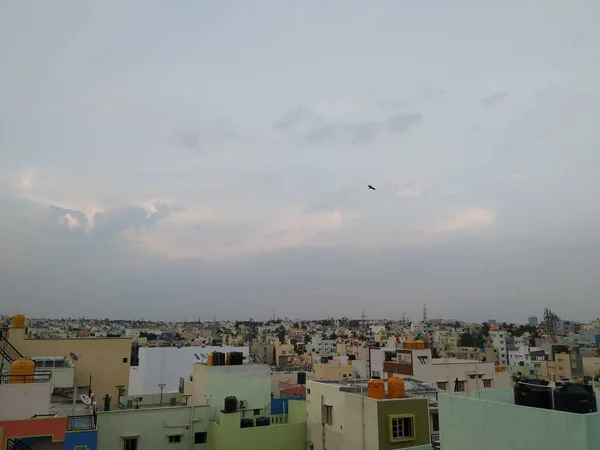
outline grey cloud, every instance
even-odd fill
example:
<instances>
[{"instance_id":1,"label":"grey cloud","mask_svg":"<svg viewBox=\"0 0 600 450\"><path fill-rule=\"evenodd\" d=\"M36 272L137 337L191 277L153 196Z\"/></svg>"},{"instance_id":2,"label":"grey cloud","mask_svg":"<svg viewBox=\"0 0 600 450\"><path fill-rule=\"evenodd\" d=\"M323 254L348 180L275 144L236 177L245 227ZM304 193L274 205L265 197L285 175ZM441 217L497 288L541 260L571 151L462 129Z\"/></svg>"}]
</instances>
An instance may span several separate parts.
<instances>
[{"instance_id":1,"label":"grey cloud","mask_svg":"<svg viewBox=\"0 0 600 450\"><path fill-rule=\"evenodd\" d=\"M160 220L168 216L168 208L157 209L157 212L151 213L143 209L135 207L127 207L129 208L114 209L101 213L94 214L94 224L93 235L108 236L114 235L129 228L149 227L155 224Z\"/></svg>"},{"instance_id":2,"label":"grey cloud","mask_svg":"<svg viewBox=\"0 0 600 450\"><path fill-rule=\"evenodd\" d=\"M323 127L317 128L308 132L304 137L305 143L309 144L313 144L321 142L332 138L337 135L341 128L338 126L333 125L329 125Z\"/></svg>"},{"instance_id":3,"label":"grey cloud","mask_svg":"<svg viewBox=\"0 0 600 450\"><path fill-rule=\"evenodd\" d=\"M418 113L408 114L397 115L387 120L387 128L390 133L403 133L409 130L412 126L417 124L422 121L422 114Z\"/></svg>"},{"instance_id":4,"label":"grey cloud","mask_svg":"<svg viewBox=\"0 0 600 450\"><path fill-rule=\"evenodd\" d=\"M181 146L186 149L200 152L204 150L207 142L218 140L227 140L239 138L242 136L241 132L229 121L225 119L218 119L205 123L197 127L189 127L180 131L175 133L175 141Z\"/></svg>"},{"instance_id":5,"label":"grey cloud","mask_svg":"<svg viewBox=\"0 0 600 450\"><path fill-rule=\"evenodd\" d=\"M377 122L363 122L352 126L353 137L352 142L353 144L366 143L371 142L381 128L381 124Z\"/></svg>"},{"instance_id":6,"label":"grey cloud","mask_svg":"<svg viewBox=\"0 0 600 450\"><path fill-rule=\"evenodd\" d=\"M381 109L388 111L396 111L408 105L408 102L406 101L394 98L386 98L379 100L378 104Z\"/></svg>"},{"instance_id":7,"label":"grey cloud","mask_svg":"<svg viewBox=\"0 0 600 450\"><path fill-rule=\"evenodd\" d=\"M382 121L373 120L353 123L331 124L313 127L304 136L302 141L306 144L315 144L332 139L338 136L350 136L353 145L372 142L377 134L387 130L390 133L399 134L407 131L413 126L422 121L423 116L419 113L412 113L410 114L399 114ZM293 114L298 120L294 121L290 120L285 122L280 122L285 124L282 129L299 123L308 124L304 119L305 115L310 110L302 108L302 110L294 109Z\"/></svg>"},{"instance_id":8,"label":"grey cloud","mask_svg":"<svg viewBox=\"0 0 600 450\"><path fill-rule=\"evenodd\" d=\"M482 100L482 105L485 109L492 106L503 101L508 96L508 92L506 91L500 91L494 93L487 97Z\"/></svg>"},{"instance_id":9,"label":"grey cloud","mask_svg":"<svg viewBox=\"0 0 600 450\"><path fill-rule=\"evenodd\" d=\"M320 122L321 118L310 108L301 105L285 113L281 119L275 122L275 128L282 131L288 130L298 125L313 126Z\"/></svg>"}]
</instances>

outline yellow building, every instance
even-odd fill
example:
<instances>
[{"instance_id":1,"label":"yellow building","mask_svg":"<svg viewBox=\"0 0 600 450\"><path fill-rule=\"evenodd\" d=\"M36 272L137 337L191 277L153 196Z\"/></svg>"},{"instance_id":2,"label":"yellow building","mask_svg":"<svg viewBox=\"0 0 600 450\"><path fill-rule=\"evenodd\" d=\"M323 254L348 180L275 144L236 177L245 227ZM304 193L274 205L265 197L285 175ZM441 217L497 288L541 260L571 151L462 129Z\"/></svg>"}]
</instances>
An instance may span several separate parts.
<instances>
[{"instance_id":1,"label":"yellow building","mask_svg":"<svg viewBox=\"0 0 600 450\"><path fill-rule=\"evenodd\" d=\"M28 357L68 356L72 353L79 357L75 364L75 381L78 386L88 385L91 376L92 389L97 399L103 398L108 393L112 398L111 405L118 405L118 391L116 386L123 385L126 393L128 388L132 338L83 338L31 339L26 337L26 330L24 320L15 320L9 331L8 340L23 356Z\"/></svg>"}]
</instances>

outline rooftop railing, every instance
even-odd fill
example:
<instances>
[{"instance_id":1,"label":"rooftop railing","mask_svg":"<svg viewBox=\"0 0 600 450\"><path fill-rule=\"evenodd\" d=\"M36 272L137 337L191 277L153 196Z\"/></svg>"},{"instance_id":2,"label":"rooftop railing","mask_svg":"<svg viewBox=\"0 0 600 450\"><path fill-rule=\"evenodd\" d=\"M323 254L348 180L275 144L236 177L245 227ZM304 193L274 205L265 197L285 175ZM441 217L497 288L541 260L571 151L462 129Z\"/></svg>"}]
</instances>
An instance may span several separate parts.
<instances>
[{"instance_id":1,"label":"rooftop railing","mask_svg":"<svg viewBox=\"0 0 600 450\"><path fill-rule=\"evenodd\" d=\"M5 373L0 375L0 384L16 384L39 383L46 383L51 380L52 374L50 371L36 371L32 374L15 374Z\"/></svg>"}]
</instances>

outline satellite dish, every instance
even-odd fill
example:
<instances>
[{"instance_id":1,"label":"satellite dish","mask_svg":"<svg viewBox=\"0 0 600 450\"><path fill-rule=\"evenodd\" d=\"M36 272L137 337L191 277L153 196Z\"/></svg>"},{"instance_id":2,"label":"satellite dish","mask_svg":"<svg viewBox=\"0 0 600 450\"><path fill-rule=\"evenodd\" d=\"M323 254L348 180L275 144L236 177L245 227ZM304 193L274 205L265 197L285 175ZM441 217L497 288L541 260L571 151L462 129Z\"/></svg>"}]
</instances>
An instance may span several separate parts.
<instances>
[{"instance_id":1,"label":"satellite dish","mask_svg":"<svg viewBox=\"0 0 600 450\"><path fill-rule=\"evenodd\" d=\"M70 356L73 361L77 361L79 358L76 354L71 352L70 355Z\"/></svg>"},{"instance_id":2,"label":"satellite dish","mask_svg":"<svg viewBox=\"0 0 600 450\"><path fill-rule=\"evenodd\" d=\"M91 398L87 395L85 394L81 394L80 398L83 404L90 405L92 402Z\"/></svg>"}]
</instances>

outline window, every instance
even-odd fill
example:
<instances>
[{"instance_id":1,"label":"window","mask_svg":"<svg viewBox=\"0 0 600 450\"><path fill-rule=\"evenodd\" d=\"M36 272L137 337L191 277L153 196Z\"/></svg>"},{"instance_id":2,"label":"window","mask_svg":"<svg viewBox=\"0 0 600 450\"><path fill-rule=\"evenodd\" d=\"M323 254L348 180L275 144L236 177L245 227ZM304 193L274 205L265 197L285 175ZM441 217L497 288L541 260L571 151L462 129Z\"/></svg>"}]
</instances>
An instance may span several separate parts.
<instances>
[{"instance_id":1,"label":"window","mask_svg":"<svg viewBox=\"0 0 600 450\"><path fill-rule=\"evenodd\" d=\"M490 379L485 379L484 378L483 383L484 388L491 388L492 386L492 380Z\"/></svg>"},{"instance_id":2,"label":"window","mask_svg":"<svg viewBox=\"0 0 600 450\"><path fill-rule=\"evenodd\" d=\"M478 374L478 378L481 379L482 378L484 374Z\"/></svg>"},{"instance_id":3,"label":"window","mask_svg":"<svg viewBox=\"0 0 600 450\"><path fill-rule=\"evenodd\" d=\"M414 416L389 416L389 422L390 442L406 441L415 439L414 428Z\"/></svg>"},{"instance_id":4,"label":"window","mask_svg":"<svg viewBox=\"0 0 600 450\"><path fill-rule=\"evenodd\" d=\"M128 358L123 358L122 361L123 363L127 363L128 362Z\"/></svg>"},{"instance_id":5,"label":"window","mask_svg":"<svg viewBox=\"0 0 600 450\"><path fill-rule=\"evenodd\" d=\"M171 435L173 436L168 436L168 441L170 444L173 443L180 443L181 441L181 435Z\"/></svg>"},{"instance_id":6,"label":"window","mask_svg":"<svg viewBox=\"0 0 600 450\"><path fill-rule=\"evenodd\" d=\"M475 379L476 375L474 374L469 374L469 378L471 379Z\"/></svg>"},{"instance_id":7,"label":"window","mask_svg":"<svg viewBox=\"0 0 600 450\"><path fill-rule=\"evenodd\" d=\"M200 444L207 443L207 432L196 432L194 435L194 444Z\"/></svg>"},{"instance_id":8,"label":"window","mask_svg":"<svg viewBox=\"0 0 600 450\"><path fill-rule=\"evenodd\" d=\"M138 439L136 438L125 438L124 441L124 445L123 449L126 450L137 450L138 446L137 448Z\"/></svg>"},{"instance_id":9,"label":"window","mask_svg":"<svg viewBox=\"0 0 600 450\"><path fill-rule=\"evenodd\" d=\"M447 382L437 382L438 389L443 390L447 390Z\"/></svg>"},{"instance_id":10,"label":"window","mask_svg":"<svg viewBox=\"0 0 600 450\"><path fill-rule=\"evenodd\" d=\"M261 412L261 410L259 409L254 409L253 414L254 412L254 416L259 416Z\"/></svg>"},{"instance_id":11,"label":"window","mask_svg":"<svg viewBox=\"0 0 600 450\"><path fill-rule=\"evenodd\" d=\"M423 364L427 364L428 360L428 357L426 356L418 356L418 360Z\"/></svg>"},{"instance_id":12,"label":"window","mask_svg":"<svg viewBox=\"0 0 600 450\"><path fill-rule=\"evenodd\" d=\"M455 384L455 392L465 392L465 389L466 381L462 380L464 381L456 381Z\"/></svg>"},{"instance_id":13,"label":"window","mask_svg":"<svg viewBox=\"0 0 600 450\"><path fill-rule=\"evenodd\" d=\"M306 393L310 395L311 392L309 388L306 390L308 392Z\"/></svg>"},{"instance_id":14,"label":"window","mask_svg":"<svg viewBox=\"0 0 600 450\"><path fill-rule=\"evenodd\" d=\"M432 427L432 431L435 432L439 432L439 415L438 413L434 413L431 415Z\"/></svg>"},{"instance_id":15,"label":"window","mask_svg":"<svg viewBox=\"0 0 600 450\"><path fill-rule=\"evenodd\" d=\"M329 425L333 425L332 412L332 406L324 405L323 404L322 417L322 423L325 424Z\"/></svg>"}]
</instances>

